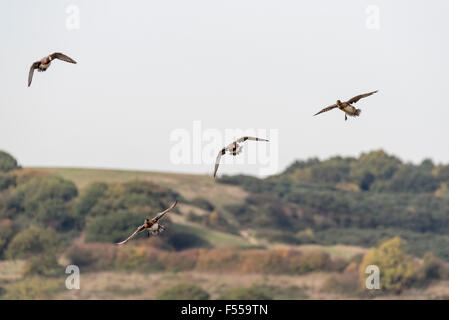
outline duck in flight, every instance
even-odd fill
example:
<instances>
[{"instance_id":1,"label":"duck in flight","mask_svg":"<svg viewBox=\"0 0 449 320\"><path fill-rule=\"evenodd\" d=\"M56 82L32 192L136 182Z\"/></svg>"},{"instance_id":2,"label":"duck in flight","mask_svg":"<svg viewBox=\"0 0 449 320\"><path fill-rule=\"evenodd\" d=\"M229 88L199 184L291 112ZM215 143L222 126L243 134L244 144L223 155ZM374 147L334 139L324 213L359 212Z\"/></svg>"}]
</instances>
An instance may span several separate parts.
<instances>
[{"instance_id":1,"label":"duck in flight","mask_svg":"<svg viewBox=\"0 0 449 320\"><path fill-rule=\"evenodd\" d=\"M31 84L34 72L35 69L39 72L43 72L47 70L51 64L51 62L55 59L57 59L71 63L76 64L77 62L71 58L61 53L56 52L48 56L47 56L40 60L33 63L31 67L29 72L28 83L28 88Z\"/></svg>"},{"instance_id":2,"label":"duck in flight","mask_svg":"<svg viewBox=\"0 0 449 320\"><path fill-rule=\"evenodd\" d=\"M216 159L214 174L215 179L216 175L220 162L221 156L225 154L227 152L232 155L235 156L241 153L243 147L239 144L248 140L257 141L264 141L268 142L269 140L253 137L245 136L233 142L226 147L220 150Z\"/></svg>"},{"instance_id":3,"label":"duck in flight","mask_svg":"<svg viewBox=\"0 0 449 320\"><path fill-rule=\"evenodd\" d=\"M144 224L138 227L133 234L132 234L126 239L121 242L117 243L119 245L125 244L127 242L139 233L145 230L147 230L149 238L150 234L156 235L160 233L165 230L165 227L160 224L159 223L160 218L161 219L170 211L175 207L178 201L176 200L169 208L164 211L159 213L152 219L145 219Z\"/></svg>"},{"instance_id":4,"label":"duck in flight","mask_svg":"<svg viewBox=\"0 0 449 320\"><path fill-rule=\"evenodd\" d=\"M359 95L352 98L347 101L343 102L339 100L337 100L336 104L334 104L323 109L314 115L315 116L317 115L331 110L337 108L341 110L345 113L345 122L348 118L346 117L349 116L356 117L360 115L362 109L358 109L351 105L357 102L361 99L369 96L379 91L376 91L378 90L371 92Z\"/></svg>"}]
</instances>

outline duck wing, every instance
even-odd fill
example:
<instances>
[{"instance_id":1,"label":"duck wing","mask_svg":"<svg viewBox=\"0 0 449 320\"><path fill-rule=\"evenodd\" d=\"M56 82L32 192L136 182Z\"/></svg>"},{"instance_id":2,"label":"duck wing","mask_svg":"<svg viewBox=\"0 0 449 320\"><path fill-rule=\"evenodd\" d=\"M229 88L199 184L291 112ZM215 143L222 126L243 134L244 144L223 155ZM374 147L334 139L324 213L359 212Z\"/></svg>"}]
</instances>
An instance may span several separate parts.
<instances>
[{"instance_id":1,"label":"duck wing","mask_svg":"<svg viewBox=\"0 0 449 320\"><path fill-rule=\"evenodd\" d=\"M242 137L236 141L236 142L240 143L246 141L246 140L259 141L264 141L268 142L269 140L256 137L247 136L243 136L245 137Z\"/></svg>"},{"instance_id":2,"label":"duck wing","mask_svg":"<svg viewBox=\"0 0 449 320\"><path fill-rule=\"evenodd\" d=\"M30 68L29 72L28 83L28 87L30 87L33 77L34 73L34 70L38 68L40 64L40 61L35 61L37 62L34 62Z\"/></svg>"},{"instance_id":3,"label":"duck wing","mask_svg":"<svg viewBox=\"0 0 449 320\"><path fill-rule=\"evenodd\" d=\"M161 218L162 218L177 205L178 201L176 199L175 202L167 209L162 212L158 213L151 221L154 223L158 222Z\"/></svg>"},{"instance_id":4,"label":"duck wing","mask_svg":"<svg viewBox=\"0 0 449 320\"><path fill-rule=\"evenodd\" d=\"M126 239L121 242L117 243L119 245L125 244L127 242L131 239L136 235L144 230L145 230L145 226L143 225L139 227L138 227L134 233L132 234Z\"/></svg>"},{"instance_id":5,"label":"duck wing","mask_svg":"<svg viewBox=\"0 0 449 320\"><path fill-rule=\"evenodd\" d=\"M322 113L329 111L335 108L337 108L337 104L333 104L333 105L327 107L318 112L319 113L314 114L314 116L315 116Z\"/></svg>"},{"instance_id":6,"label":"duck wing","mask_svg":"<svg viewBox=\"0 0 449 320\"><path fill-rule=\"evenodd\" d=\"M351 104L354 103L358 102L361 99L369 96L373 94L378 92L378 90L375 91L359 95L354 97L347 101L347 103Z\"/></svg>"},{"instance_id":7,"label":"duck wing","mask_svg":"<svg viewBox=\"0 0 449 320\"><path fill-rule=\"evenodd\" d=\"M53 59L58 59L67 62L76 64L77 62L71 58L64 54L57 52L54 53L49 56Z\"/></svg>"},{"instance_id":8,"label":"duck wing","mask_svg":"<svg viewBox=\"0 0 449 320\"><path fill-rule=\"evenodd\" d=\"M226 148L222 148L224 149L221 149L217 156L215 166L214 173L214 177L215 179L216 175L220 162L222 154L223 156L226 152Z\"/></svg>"}]
</instances>

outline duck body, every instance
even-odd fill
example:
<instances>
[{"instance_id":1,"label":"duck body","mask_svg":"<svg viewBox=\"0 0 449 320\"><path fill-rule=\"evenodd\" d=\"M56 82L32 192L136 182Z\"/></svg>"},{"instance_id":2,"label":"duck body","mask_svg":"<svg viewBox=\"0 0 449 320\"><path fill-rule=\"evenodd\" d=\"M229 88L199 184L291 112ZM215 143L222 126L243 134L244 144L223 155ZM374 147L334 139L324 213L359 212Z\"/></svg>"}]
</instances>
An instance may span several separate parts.
<instances>
[{"instance_id":1,"label":"duck body","mask_svg":"<svg viewBox=\"0 0 449 320\"><path fill-rule=\"evenodd\" d=\"M231 155L235 156L241 153L243 146L240 145L236 142L234 142L226 148L226 152L227 150Z\"/></svg>"},{"instance_id":2,"label":"duck body","mask_svg":"<svg viewBox=\"0 0 449 320\"><path fill-rule=\"evenodd\" d=\"M154 234L152 235L158 234L164 230L165 230L165 227L161 225L157 222L149 220L145 220L144 226L145 228L148 232L148 236L151 234L149 233Z\"/></svg>"},{"instance_id":3,"label":"duck body","mask_svg":"<svg viewBox=\"0 0 449 320\"><path fill-rule=\"evenodd\" d=\"M338 104L338 102L337 101L338 108L344 112L345 113L345 117L348 116L356 117L360 115L361 111L361 109L359 109L346 102L345 102Z\"/></svg>"},{"instance_id":4,"label":"duck body","mask_svg":"<svg viewBox=\"0 0 449 320\"><path fill-rule=\"evenodd\" d=\"M43 72L47 70L50 67L52 58L50 57L52 56L48 56L40 60L40 64L38 65L37 70L39 72Z\"/></svg>"}]
</instances>

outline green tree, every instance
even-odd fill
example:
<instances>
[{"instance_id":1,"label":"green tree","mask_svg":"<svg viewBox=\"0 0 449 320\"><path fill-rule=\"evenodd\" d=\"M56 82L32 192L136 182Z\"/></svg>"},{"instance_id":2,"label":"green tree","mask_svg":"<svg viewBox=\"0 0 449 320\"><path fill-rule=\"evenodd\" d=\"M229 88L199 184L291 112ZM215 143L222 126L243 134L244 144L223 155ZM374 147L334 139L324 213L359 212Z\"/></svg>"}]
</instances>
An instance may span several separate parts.
<instances>
[{"instance_id":1,"label":"green tree","mask_svg":"<svg viewBox=\"0 0 449 320\"><path fill-rule=\"evenodd\" d=\"M23 271L23 274L26 276L32 275L51 276L56 276L62 274L63 268L58 264L57 260L57 256L53 250L49 250L46 252L30 257L27 262Z\"/></svg>"},{"instance_id":2,"label":"green tree","mask_svg":"<svg viewBox=\"0 0 449 320\"><path fill-rule=\"evenodd\" d=\"M396 237L383 243L377 248L370 249L364 256L359 270L361 282L363 287L365 286L366 275L365 272L367 266L372 265L378 266L380 270L380 281L382 289L398 292L410 286L416 278L417 267L412 258L403 252L403 247L405 243L401 238Z\"/></svg>"},{"instance_id":3,"label":"green tree","mask_svg":"<svg viewBox=\"0 0 449 320\"><path fill-rule=\"evenodd\" d=\"M208 300L210 297L209 293L200 287L195 285L189 284L179 284L158 293L156 299L159 300Z\"/></svg>"},{"instance_id":4,"label":"green tree","mask_svg":"<svg viewBox=\"0 0 449 320\"><path fill-rule=\"evenodd\" d=\"M76 209L78 214L85 216L90 213L96 211L94 208L105 195L108 190L108 185L105 183L92 183L87 187L81 196L77 205ZM107 213L102 211L101 215L105 215ZM98 214L93 214L96 215Z\"/></svg>"},{"instance_id":5,"label":"green tree","mask_svg":"<svg viewBox=\"0 0 449 320\"><path fill-rule=\"evenodd\" d=\"M401 165L401 161L397 158L389 155L382 150L378 150L367 153L363 153L359 158L358 161L353 162L351 166L350 174L354 182L359 183L360 188L363 190L367 190L375 180L386 180L391 178Z\"/></svg>"},{"instance_id":6,"label":"green tree","mask_svg":"<svg viewBox=\"0 0 449 320\"><path fill-rule=\"evenodd\" d=\"M432 171L435 167L435 165L431 159L424 159L418 167L421 170L425 172L431 173Z\"/></svg>"},{"instance_id":7,"label":"green tree","mask_svg":"<svg viewBox=\"0 0 449 320\"><path fill-rule=\"evenodd\" d=\"M7 246L9 242L12 238L14 235L14 231L12 223L12 220L8 219L2 219L4 220L0 220L0 257L2 257Z\"/></svg>"},{"instance_id":8,"label":"green tree","mask_svg":"<svg viewBox=\"0 0 449 320\"><path fill-rule=\"evenodd\" d=\"M44 253L48 251L55 250L58 246L59 237L55 231L52 228L42 229L36 226L31 226L28 228L23 230L16 235L10 242L7 249L6 253L8 257L13 258L27 258L35 255Z\"/></svg>"},{"instance_id":9,"label":"green tree","mask_svg":"<svg viewBox=\"0 0 449 320\"><path fill-rule=\"evenodd\" d=\"M43 178L37 176L25 181L23 184L19 184L15 192L17 194L16 199L20 200L20 205L15 206L24 211L27 217L47 226L50 226L58 230L62 230L66 231L72 229L75 225L76 218L70 204L71 200L77 197L78 191L74 183L56 176L49 176Z\"/></svg>"},{"instance_id":10,"label":"green tree","mask_svg":"<svg viewBox=\"0 0 449 320\"><path fill-rule=\"evenodd\" d=\"M433 192L438 189L440 184L436 178L430 173L410 165L400 168L388 182L386 182L381 186L379 186L379 191L403 192L416 193L420 193Z\"/></svg>"},{"instance_id":11,"label":"green tree","mask_svg":"<svg viewBox=\"0 0 449 320\"><path fill-rule=\"evenodd\" d=\"M446 182L449 183L449 165L443 165L438 167L433 170L434 175L442 182Z\"/></svg>"},{"instance_id":12,"label":"green tree","mask_svg":"<svg viewBox=\"0 0 449 320\"><path fill-rule=\"evenodd\" d=\"M421 267L422 275L425 281L436 280L447 279L449 276L449 267L439 258L432 252L429 252L424 255L422 266Z\"/></svg>"},{"instance_id":13,"label":"green tree","mask_svg":"<svg viewBox=\"0 0 449 320\"><path fill-rule=\"evenodd\" d=\"M122 211L124 210L144 213L150 208L156 212L164 209L176 199L179 199L179 195L169 189L147 181L134 181L125 183L108 185L104 183L94 183L88 186L81 196L76 209L79 215L92 217L109 215L111 212Z\"/></svg>"},{"instance_id":14,"label":"green tree","mask_svg":"<svg viewBox=\"0 0 449 320\"><path fill-rule=\"evenodd\" d=\"M122 210L122 211L113 212L106 216L101 216L90 219L86 225L86 242L118 242L127 238L130 234L136 230L137 226L143 224L145 216L139 213L126 211ZM146 235L146 231L136 236L136 238Z\"/></svg>"},{"instance_id":15,"label":"green tree","mask_svg":"<svg viewBox=\"0 0 449 320\"><path fill-rule=\"evenodd\" d=\"M7 189L10 187L15 187L16 185L16 177L15 175L2 173L0 171L0 191Z\"/></svg>"},{"instance_id":16,"label":"green tree","mask_svg":"<svg viewBox=\"0 0 449 320\"><path fill-rule=\"evenodd\" d=\"M8 172L21 167L18 164L16 159L9 154L5 152L0 150L0 172Z\"/></svg>"},{"instance_id":17,"label":"green tree","mask_svg":"<svg viewBox=\"0 0 449 320\"><path fill-rule=\"evenodd\" d=\"M167 243L171 245L175 250L179 251L188 249L193 248L206 248L211 247L210 243L206 240L195 233L178 231L180 232L173 232L169 229L167 239Z\"/></svg>"}]
</instances>

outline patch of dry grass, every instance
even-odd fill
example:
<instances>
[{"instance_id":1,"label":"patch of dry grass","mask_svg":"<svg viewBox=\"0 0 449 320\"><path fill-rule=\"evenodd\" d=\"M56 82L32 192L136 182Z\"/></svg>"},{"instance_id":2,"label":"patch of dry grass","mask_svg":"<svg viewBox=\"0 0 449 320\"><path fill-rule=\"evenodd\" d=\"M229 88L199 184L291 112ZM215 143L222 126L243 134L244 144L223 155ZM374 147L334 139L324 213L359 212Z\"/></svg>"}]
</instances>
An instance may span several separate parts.
<instances>
[{"instance_id":1,"label":"patch of dry grass","mask_svg":"<svg viewBox=\"0 0 449 320\"><path fill-rule=\"evenodd\" d=\"M270 247L273 248L281 248L296 249L305 252L320 251L324 251L328 253L333 258L341 258L348 259L358 254L362 254L366 253L369 249L363 247L344 245L337 245L325 246L312 244L300 245L292 245L277 244Z\"/></svg>"},{"instance_id":2,"label":"patch of dry grass","mask_svg":"<svg viewBox=\"0 0 449 320\"><path fill-rule=\"evenodd\" d=\"M211 294L211 299L217 299L223 291L239 287L249 287L255 285L276 287L276 290L289 290L293 287L302 288L311 298L332 298L318 290L328 275L324 273L312 273L307 275L297 276L283 276L250 274L243 277L232 274L208 273L197 272L161 273L152 273L148 274L136 273L112 272L99 272L95 273L81 274L81 290L65 290L59 293L58 298L61 299L155 299L158 292L180 283L189 283L198 285Z\"/></svg>"},{"instance_id":3,"label":"patch of dry grass","mask_svg":"<svg viewBox=\"0 0 449 320\"><path fill-rule=\"evenodd\" d=\"M0 261L0 280L5 280L9 281L12 280L16 280L22 278L22 271L25 265L25 261L21 260L7 260L3 261Z\"/></svg>"}]
</instances>

